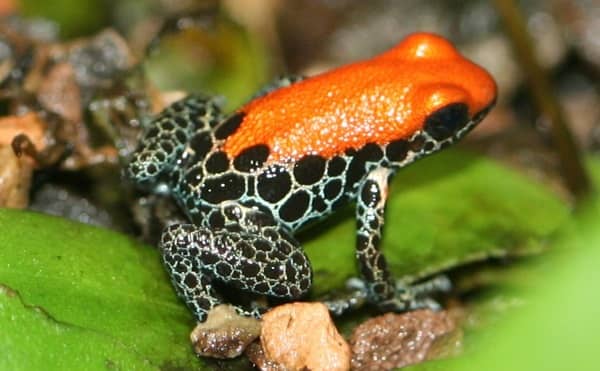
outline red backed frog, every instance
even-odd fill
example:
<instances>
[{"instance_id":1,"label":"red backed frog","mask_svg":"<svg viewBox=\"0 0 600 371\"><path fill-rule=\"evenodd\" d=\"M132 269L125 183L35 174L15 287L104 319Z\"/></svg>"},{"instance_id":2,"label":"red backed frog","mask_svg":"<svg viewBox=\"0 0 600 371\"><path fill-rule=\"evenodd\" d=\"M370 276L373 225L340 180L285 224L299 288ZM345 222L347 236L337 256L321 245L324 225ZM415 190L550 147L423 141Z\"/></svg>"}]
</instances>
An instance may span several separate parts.
<instances>
[{"instance_id":1,"label":"red backed frog","mask_svg":"<svg viewBox=\"0 0 600 371\"><path fill-rule=\"evenodd\" d=\"M170 193L186 213L191 223L170 225L163 233L160 244L163 260L178 293L200 321L205 320L208 310L224 301L215 287L216 282L254 293L292 300L306 294L312 284L311 264L293 234L301 228L330 214L337 208L349 202L355 202L357 225L356 254L362 278L357 288L365 299L383 309L400 311L432 306L432 301L419 297L425 288L431 289L435 284L412 288L400 285L392 278L379 245L390 178L397 170L457 141L478 124L492 106L496 97L496 83L486 71L463 57L447 40L432 34L418 33L409 36L392 49L371 59L350 64L308 79L282 79L267 88L258 96L226 118L215 99L192 95L171 105L148 126L125 172L131 180L156 192ZM354 299L328 302L331 311L340 312L353 306ZM261 308L237 308L242 315L260 315Z\"/></svg>"}]
</instances>

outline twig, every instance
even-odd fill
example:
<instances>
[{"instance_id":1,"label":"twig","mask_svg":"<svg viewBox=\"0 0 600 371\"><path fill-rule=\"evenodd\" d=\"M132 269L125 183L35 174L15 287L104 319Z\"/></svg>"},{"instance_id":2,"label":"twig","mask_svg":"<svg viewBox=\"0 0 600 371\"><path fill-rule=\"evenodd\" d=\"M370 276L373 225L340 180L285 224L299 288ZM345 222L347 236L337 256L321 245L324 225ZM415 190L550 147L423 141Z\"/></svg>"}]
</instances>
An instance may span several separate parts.
<instances>
[{"instance_id":1,"label":"twig","mask_svg":"<svg viewBox=\"0 0 600 371\"><path fill-rule=\"evenodd\" d=\"M526 28L524 19L517 5L513 0L494 0L495 6L504 21L505 27L519 61L529 81L529 88L533 98L542 116L549 120L554 144L558 153L566 185L579 202L590 190L590 181L582 162L577 146L566 122L564 114L555 95L552 91L551 83L536 58L533 45Z\"/></svg>"}]
</instances>

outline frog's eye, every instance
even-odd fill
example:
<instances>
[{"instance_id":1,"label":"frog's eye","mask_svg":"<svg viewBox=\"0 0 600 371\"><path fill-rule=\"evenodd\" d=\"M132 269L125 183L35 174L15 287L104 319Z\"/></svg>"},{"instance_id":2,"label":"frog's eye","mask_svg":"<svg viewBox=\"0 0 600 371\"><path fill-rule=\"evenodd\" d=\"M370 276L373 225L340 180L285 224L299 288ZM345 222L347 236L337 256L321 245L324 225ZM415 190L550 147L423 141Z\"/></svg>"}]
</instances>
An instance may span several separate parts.
<instances>
[{"instance_id":1,"label":"frog's eye","mask_svg":"<svg viewBox=\"0 0 600 371\"><path fill-rule=\"evenodd\" d=\"M452 103L441 108L435 111L426 118L423 129L433 138L437 140L443 140L452 136L467 124L470 120L467 105L463 103Z\"/></svg>"},{"instance_id":2,"label":"frog's eye","mask_svg":"<svg viewBox=\"0 0 600 371\"><path fill-rule=\"evenodd\" d=\"M431 33L415 33L408 36L395 47L381 56L387 57L400 58L412 60L423 59L443 60L460 58L460 54L450 42L442 37Z\"/></svg>"}]
</instances>

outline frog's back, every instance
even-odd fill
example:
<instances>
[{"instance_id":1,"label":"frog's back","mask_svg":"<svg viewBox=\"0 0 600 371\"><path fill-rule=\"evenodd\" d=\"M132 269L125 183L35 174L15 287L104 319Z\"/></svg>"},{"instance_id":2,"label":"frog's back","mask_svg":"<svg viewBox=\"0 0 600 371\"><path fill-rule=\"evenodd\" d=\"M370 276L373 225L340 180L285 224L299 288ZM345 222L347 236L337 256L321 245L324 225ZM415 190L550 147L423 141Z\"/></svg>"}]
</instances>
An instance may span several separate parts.
<instances>
[{"instance_id":1,"label":"frog's back","mask_svg":"<svg viewBox=\"0 0 600 371\"><path fill-rule=\"evenodd\" d=\"M325 216L342 204L355 197L366 175L380 168L394 170L440 149L461 137L483 117L480 113L491 107L495 94L495 84L487 72L461 56L445 39L429 34L417 34L407 38L395 48L373 59L349 65L271 92L252 101L213 128L198 132L190 140L189 153L193 153L182 162L184 171L176 177L174 193L191 216L203 214L227 202L235 202L264 211L290 230L296 230L309 222Z\"/></svg>"},{"instance_id":2,"label":"frog's back","mask_svg":"<svg viewBox=\"0 0 600 371\"><path fill-rule=\"evenodd\" d=\"M329 158L343 153L349 149L357 150L370 143L384 145L395 140L408 138L421 129L426 118L441 107L458 102L466 104L471 115L487 107L495 95L495 86L491 77L482 69L460 55L449 42L440 37L429 34L416 34L407 38L391 50L372 59L351 64L272 92L249 103L238 110L232 132L223 143L223 149L233 159L246 149L258 145L263 145L269 149L268 162L292 162L308 154Z\"/></svg>"}]
</instances>

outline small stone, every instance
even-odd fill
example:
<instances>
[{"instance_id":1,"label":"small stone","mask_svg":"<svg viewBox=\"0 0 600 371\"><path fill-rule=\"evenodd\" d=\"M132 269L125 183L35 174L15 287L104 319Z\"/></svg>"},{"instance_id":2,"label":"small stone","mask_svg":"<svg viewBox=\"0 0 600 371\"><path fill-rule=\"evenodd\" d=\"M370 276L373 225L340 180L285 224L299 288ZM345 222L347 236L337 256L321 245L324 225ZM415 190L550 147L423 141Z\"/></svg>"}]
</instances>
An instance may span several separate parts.
<instances>
[{"instance_id":1,"label":"small stone","mask_svg":"<svg viewBox=\"0 0 600 371\"><path fill-rule=\"evenodd\" d=\"M350 347L338 332L329 314L327 307L321 303L291 303L274 308L263 316L263 324L261 334L261 345L267 360L282 367L287 370L348 370L350 366Z\"/></svg>"},{"instance_id":2,"label":"small stone","mask_svg":"<svg viewBox=\"0 0 600 371\"><path fill-rule=\"evenodd\" d=\"M445 355L454 354L461 345L462 334L452 317L445 312L437 312L429 310L420 310L399 314L389 313L366 321L353 330L350 342L352 349L352 370L388 370L403 367Z\"/></svg>"},{"instance_id":3,"label":"small stone","mask_svg":"<svg viewBox=\"0 0 600 371\"><path fill-rule=\"evenodd\" d=\"M198 324L190 334L190 339L194 347L195 352L201 356L225 359L228 358L234 358L242 354L246 347L259 336L261 326L260 321L254 318L242 316L237 313L231 305L218 305L209 312L206 321Z\"/></svg>"}]
</instances>

